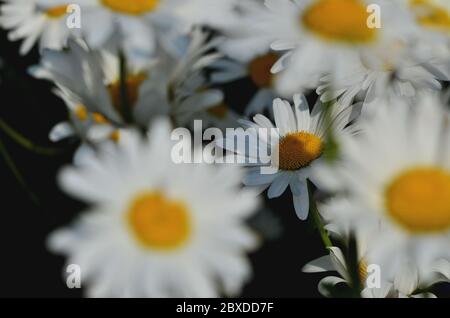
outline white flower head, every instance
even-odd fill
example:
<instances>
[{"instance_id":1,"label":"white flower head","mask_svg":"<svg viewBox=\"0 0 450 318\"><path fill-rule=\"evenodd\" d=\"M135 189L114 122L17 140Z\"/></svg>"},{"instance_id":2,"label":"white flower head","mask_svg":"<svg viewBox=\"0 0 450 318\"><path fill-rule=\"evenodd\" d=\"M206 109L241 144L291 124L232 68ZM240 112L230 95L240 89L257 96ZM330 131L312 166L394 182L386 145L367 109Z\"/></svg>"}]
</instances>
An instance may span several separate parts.
<instances>
[{"instance_id":1,"label":"white flower head","mask_svg":"<svg viewBox=\"0 0 450 318\"><path fill-rule=\"evenodd\" d=\"M176 42L182 37L188 34L192 27L197 24L214 24L218 16L223 21L227 16L231 16L233 11L233 1L215 1L213 5L211 1L195 0L73 0L81 7L82 15L82 32L89 46L95 49L103 49L110 46L123 51L128 55L137 58L147 58L157 52L158 48L162 47L170 51L175 50ZM40 0L54 6L65 4L67 0Z\"/></svg>"},{"instance_id":2,"label":"white flower head","mask_svg":"<svg viewBox=\"0 0 450 318\"><path fill-rule=\"evenodd\" d=\"M256 195L238 186L242 177L240 168L230 166L186 165L175 165L170 158L171 149L170 128L167 121L163 120L154 124L148 138L142 138L136 131L130 131L126 134L127 142L117 145L103 145L99 152L86 153L81 165L64 169L60 176L61 186L70 194L92 206L71 226L58 230L50 235L48 245L51 250L66 255L68 264L77 264L82 268L83 282L89 296L96 297L215 297L222 293L229 295L237 295L251 274L250 264L243 253L256 247L257 241L244 222L255 210L258 204Z\"/></svg>"},{"instance_id":3,"label":"white flower head","mask_svg":"<svg viewBox=\"0 0 450 318\"><path fill-rule=\"evenodd\" d=\"M285 53L271 71L275 73L280 73L277 83L278 91L285 96L300 90L314 89L323 76L329 75L334 82L334 76L353 68L358 64L365 63L371 65L379 65L382 61L381 53L393 43L404 40L410 31L407 24L402 26L403 21L407 21L401 8L388 1L378 0L372 1L355 0L266 0L265 3L271 13L271 17L265 21L267 27L263 30L274 38L271 48ZM369 24L371 16L368 11L369 5L378 5L382 13L380 22L382 27L378 28Z\"/></svg>"},{"instance_id":4,"label":"white flower head","mask_svg":"<svg viewBox=\"0 0 450 318\"><path fill-rule=\"evenodd\" d=\"M404 60L391 64L387 64L381 67L371 68L358 63L354 68L335 75L333 80L328 76L323 77L317 91L323 102L327 102L337 98L340 103L345 105L352 104L355 100L362 99L364 104L363 111L370 114L376 110L376 105L383 99L388 99L397 97L408 98L412 101L421 93L428 90L438 91L442 89L441 81L446 81L450 80L450 63L442 60L432 58L422 62L416 59L402 55ZM407 49L405 46L399 49L402 50Z\"/></svg>"},{"instance_id":5,"label":"white flower head","mask_svg":"<svg viewBox=\"0 0 450 318\"><path fill-rule=\"evenodd\" d=\"M309 208L309 197L307 180L314 177L314 168L323 160L322 155L327 149L328 138L330 134L339 133L353 118L357 112L358 106L352 106L342 107L339 103L325 108L319 101L311 111L306 98L295 94L293 107L289 102L279 99L274 100L273 109L275 120L275 125L264 115L258 114L253 118L254 122L245 121L241 122L247 127L257 129L250 132L257 135L258 145L253 145L239 142L234 150L234 142L226 139L218 144L224 148L248 159L249 173L244 180L244 185L259 187L262 192L268 188L268 198L275 198L281 196L289 186L292 193L295 210L299 218L303 220L307 219ZM277 167L276 173L266 173L261 170L262 166ZM264 148L269 150L267 154L263 151L248 151L248 147ZM267 133L269 129L272 136L268 138Z\"/></svg>"},{"instance_id":6,"label":"white flower head","mask_svg":"<svg viewBox=\"0 0 450 318\"><path fill-rule=\"evenodd\" d=\"M402 270L405 265L410 263L417 267L419 275L426 277L433 263L439 259L450 259L449 247L450 237L450 157L448 121L448 112L444 109L439 97L429 94L419 96L413 108L400 98L378 105L378 109L373 118L358 121L360 132L357 136L343 135L340 141L341 158L331 169L327 168L317 174L317 181L323 189L328 187L340 194L322 210L333 224L341 224L363 235L367 241L370 260L384 268L387 276L393 277Z\"/></svg>"},{"instance_id":7,"label":"white flower head","mask_svg":"<svg viewBox=\"0 0 450 318\"><path fill-rule=\"evenodd\" d=\"M61 4L47 5L45 0L6 0L4 4L0 7L0 27L11 30L8 34L8 38L13 41L23 39L23 42L20 49L20 53L24 55L28 53L38 40L40 50L46 48L61 50L65 45L69 36L75 34L76 30L67 28L66 22L68 3Z\"/></svg>"},{"instance_id":8,"label":"white flower head","mask_svg":"<svg viewBox=\"0 0 450 318\"><path fill-rule=\"evenodd\" d=\"M124 107L120 73L120 60L117 54L106 51L90 50L83 41L70 40L68 51L59 52L48 50L43 53L40 65L32 68L31 73L36 77L53 81L58 88L73 114L84 123L96 123L102 125L85 125L93 139L100 140L110 136L113 131L133 123L146 129L153 118L161 116L170 116L177 125L188 126L195 119L206 119L210 122L230 124L236 122L237 117L227 109L222 110L223 93L215 89L209 89L202 69L219 58L216 53L209 53L216 43L207 41L207 34L195 29L192 33L192 41L180 59L175 59L171 56L162 54L157 60L149 60L146 65L131 59L126 60L125 86L127 90L128 107ZM95 122L87 120L93 118Z\"/></svg>"}]
</instances>

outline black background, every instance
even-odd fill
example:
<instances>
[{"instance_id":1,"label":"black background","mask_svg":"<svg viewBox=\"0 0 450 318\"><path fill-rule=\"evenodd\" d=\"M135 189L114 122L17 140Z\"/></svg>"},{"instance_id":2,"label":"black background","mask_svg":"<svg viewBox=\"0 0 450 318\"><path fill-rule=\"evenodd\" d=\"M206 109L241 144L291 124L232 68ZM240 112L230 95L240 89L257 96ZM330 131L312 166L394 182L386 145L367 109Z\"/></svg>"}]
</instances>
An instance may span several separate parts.
<instances>
[{"instance_id":1,"label":"black background","mask_svg":"<svg viewBox=\"0 0 450 318\"><path fill-rule=\"evenodd\" d=\"M10 138L0 131L0 138L26 181L28 187L38 198L40 204L36 205L11 172L4 160L0 158L1 197L0 206L0 297L79 297L83 295L82 290L72 290L67 288L63 279L64 258L48 253L45 247L45 241L49 232L72 221L83 208L82 204L71 199L59 191L55 179L58 169L71 161L73 151L76 147L76 142L65 142L55 145L48 140L48 133L55 124L67 118L66 108L63 103L51 93L52 84L29 77L26 70L40 60L36 49L24 57L18 56L18 43L11 43L6 38L6 32L0 30L0 57L3 63L0 73L0 117L16 130L39 145L67 149L62 155L52 156L37 155L12 142ZM268 205L281 222L283 233L280 238L266 242L261 249L251 255L255 278L244 288L243 297L318 297L317 284L323 274L305 274L301 272L301 267L309 261L326 254L319 237L306 222L302 222L296 217L291 201L290 193L286 193L282 198L268 201ZM243 109L255 89L245 80L227 87L228 104L237 109Z\"/></svg>"}]
</instances>

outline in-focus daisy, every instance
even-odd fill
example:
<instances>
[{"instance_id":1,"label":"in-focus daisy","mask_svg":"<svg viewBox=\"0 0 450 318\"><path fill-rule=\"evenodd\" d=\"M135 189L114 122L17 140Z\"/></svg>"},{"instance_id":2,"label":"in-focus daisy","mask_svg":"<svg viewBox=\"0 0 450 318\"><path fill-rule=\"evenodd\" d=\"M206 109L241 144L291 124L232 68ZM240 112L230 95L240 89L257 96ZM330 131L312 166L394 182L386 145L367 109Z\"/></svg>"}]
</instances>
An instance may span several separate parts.
<instances>
[{"instance_id":1,"label":"in-focus daisy","mask_svg":"<svg viewBox=\"0 0 450 318\"><path fill-rule=\"evenodd\" d=\"M327 187L340 193L333 203L328 205L326 213L334 224L344 224L366 236L370 260L382 267L386 277L391 278L404 269L405 264L412 264L418 268L419 275L426 278L434 262L440 259L450 260L450 146L450 133L448 129L449 114L444 108L439 97L427 94L419 96L413 108L406 101L398 98L377 106L378 110L372 119L361 120L358 125L362 132L357 136L341 136L340 147L342 153L341 160L325 173L319 173L316 180L322 189Z\"/></svg>"},{"instance_id":2,"label":"in-focus daisy","mask_svg":"<svg viewBox=\"0 0 450 318\"><path fill-rule=\"evenodd\" d=\"M90 209L71 226L58 230L49 236L48 246L51 250L66 256L68 264L78 264L82 271L82 282L89 296L96 297L214 297L221 294L237 295L252 273L244 253L256 247L257 241L245 224L245 220L252 214L258 204L256 195L240 188L241 170L231 166L189 165L175 165L171 160L170 128L168 122L162 121L154 124L148 139L144 139L136 132L128 132L126 143L103 148L97 153L86 154L82 166L65 168L60 175L61 186L70 194L90 204Z\"/></svg>"},{"instance_id":3,"label":"in-focus daisy","mask_svg":"<svg viewBox=\"0 0 450 318\"><path fill-rule=\"evenodd\" d=\"M20 52L23 56L28 53L38 40L40 49L49 48L58 50L64 47L70 34L75 34L76 29L69 29L66 24L67 12L68 5L73 2L67 1L50 6L45 4L46 0L5 0L6 3L0 6L0 27L10 30L7 37L12 41L23 39L23 42L20 48Z\"/></svg>"},{"instance_id":4,"label":"in-focus daisy","mask_svg":"<svg viewBox=\"0 0 450 318\"><path fill-rule=\"evenodd\" d=\"M247 116L252 114L261 113L272 104L273 100L277 95L274 89L275 75L271 73L271 69L277 61L279 57L278 54L272 52L268 52L261 55L257 55L246 61L236 61L229 59L223 59L218 61L212 65L213 72L211 76L212 83L226 83L247 77L248 77L257 89L256 93L246 107L245 112Z\"/></svg>"},{"instance_id":5,"label":"in-focus daisy","mask_svg":"<svg viewBox=\"0 0 450 318\"><path fill-rule=\"evenodd\" d=\"M268 188L268 198L275 198L281 196L289 186L292 192L295 210L299 218L303 220L307 219L309 208L309 197L307 180L314 177L313 172L315 166L322 161L322 154L327 150L328 136L341 130L352 120L356 107L342 107L337 104L330 106L326 111L320 102L315 105L311 112L307 100L299 95L295 95L293 108L288 101L277 99L273 101L273 109L275 120L275 125L264 115L259 114L254 117L252 122L242 122L247 128L253 128L257 130L250 130L250 134L256 134L257 146L245 143L238 143L235 148L234 136L227 135L226 139L220 142L219 146L247 158L246 163L249 167L249 173L244 180L245 185L258 187L263 191ZM263 173L261 166L277 167L278 171L274 173ZM248 151L248 147L252 148L256 147L261 149L265 146L268 151ZM272 138L268 138L267 129L271 130Z\"/></svg>"},{"instance_id":6,"label":"in-focus daisy","mask_svg":"<svg viewBox=\"0 0 450 318\"><path fill-rule=\"evenodd\" d=\"M270 34L275 40L271 46L273 50L286 52L273 67L272 72L277 73L281 72L277 84L278 91L285 95L289 95L296 91L315 88L321 78L325 75L334 76L354 67L354 65L362 62L379 65L379 53L390 47L391 43L403 38L409 30L407 25L403 25L404 20L400 7L389 1L379 0L372 1L360 0L266 0L265 3L271 15L262 22L256 22L260 27L258 32ZM370 24L371 18L368 7L375 4L381 7L381 28Z\"/></svg>"}]
</instances>

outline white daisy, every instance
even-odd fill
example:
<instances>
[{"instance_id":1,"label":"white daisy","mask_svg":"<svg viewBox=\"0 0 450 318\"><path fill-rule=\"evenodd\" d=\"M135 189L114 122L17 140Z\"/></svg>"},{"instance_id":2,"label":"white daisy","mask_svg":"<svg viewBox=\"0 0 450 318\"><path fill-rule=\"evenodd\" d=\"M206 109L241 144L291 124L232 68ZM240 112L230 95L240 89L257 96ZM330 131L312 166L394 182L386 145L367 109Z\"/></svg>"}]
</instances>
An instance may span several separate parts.
<instances>
[{"instance_id":1,"label":"white daisy","mask_svg":"<svg viewBox=\"0 0 450 318\"><path fill-rule=\"evenodd\" d=\"M435 60L431 60L421 63L413 59L403 60L395 63L390 68L388 65L379 69L371 69L363 65L356 65L354 69L334 76L336 80L331 82L330 75L321 79L322 85L318 87L317 92L320 95L323 102L327 102L337 98L343 104L351 104L356 98L361 97L364 101L365 106L364 111L374 111L372 105L377 105L379 99L397 97L413 98L422 91L427 90L434 90L438 91L442 89L442 85L440 81L446 81L450 80L450 67L446 67L444 62Z\"/></svg>"},{"instance_id":2,"label":"white daisy","mask_svg":"<svg viewBox=\"0 0 450 318\"><path fill-rule=\"evenodd\" d=\"M76 30L68 28L66 24L67 11L68 5L72 2L66 1L53 6L42 5L46 1L38 0L5 0L6 3L1 5L0 10L0 27L11 30L8 34L8 39L12 41L24 39L19 52L23 55L28 53L38 40L40 49L49 48L58 50L64 47L70 34L75 34Z\"/></svg>"},{"instance_id":3,"label":"white daisy","mask_svg":"<svg viewBox=\"0 0 450 318\"><path fill-rule=\"evenodd\" d=\"M425 61L431 56L443 58L448 61L448 57L450 49L450 3L446 0L395 0L399 3L402 4L404 8L410 12L411 18L415 23L416 27L414 31L414 37L416 41L414 49L420 58Z\"/></svg>"},{"instance_id":4,"label":"white daisy","mask_svg":"<svg viewBox=\"0 0 450 318\"><path fill-rule=\"evenodd\" d=\"M168 108L157 104L159 95L154 93L160 88L160 82L156 72L149 72L154 69L154 64L150 65L146 68L136 69L132 63L128 63L126 79L130 117L127 118L121 102L119 67L118 58L106 52L91 51L81 42L72 41L68 42L68 51L48 51L43 52L40 65L30 69L32 75L38 78L51 80L65 95L64 99L68 104L69 109L80 106L86 110L79 113L95 114L98 118L102 117L102 122L109 123L118 128L127 124L128 119L143 126L147 127L151 119L158 115L168 113ZM103 125L91 133L105 136L111 134L110 125ZM155 104L148 105L148 101L154 101ZM93 123L91 120L84 123Z\"/></svg>"},{"instance_id":5,"label":"white daisy","mask_svg":"<svg viewBox=\"0 0 450 318\"><path fill-rule=\"evenodd\" d=\"M277 73L281 72L277 85L279 92L289 95L296 91L315 88L322 76L327 75L331 76L334 82L334 75L339 74L353 68L355 64L366 63L373 65L379 65L379 54L407 35L410 30L400 6L396 6L391 1L377 0L372 1L356 0L266 0L266 5L271 13L271 17L265 20L266 27L261 32L274 35L277 40L270 45L274 50L286 52L276 65L272 68L272 72ZM367 9L370 4L380 5L381 11L381 28L369 26L370 16Z\"/></svg>"},{"instance_id":6,"label":"white daisy","mask_svg":"<svg viewBox=\"0 0 450 318\"><path fill-rule=\"evenodd\" d=\"M222 15L224 20L227 12L232 12L233 1L216 1L211 5L210 1L191 0L75 0L73 2L79 4L82 10L83 25L82 30L88 44L95 49L101 49L112 45L125 51L128 56L144 58L154 53L160 45L172 51L174 43L180 36L187 35L194 24L199 23L213 23L215 18ZM56 5L65 1L63 0L42 0L49 4Z\"/></svg>"},{"instance_id":7,"label":"white daisy","mask_svg":"<svg viewBox=\"0 0 450 318\"><path fill-rule=\"evenodd\" d=\"M381 266L390 278L403 270L403 266L410 263L417 266L420 277L428 277L433 263L439 259L450 260L450 157L448 121L449 117L438 96L428 95L419 96L414 107L408 106L407 102L399 98L392 100L387 104L377 105L378 110L372 119L361 120L358 125L362 132L357 137L342 135L340 140L341 158L332 168L317 174L316 181L323 190L329 185L331 190L338 190L340 195L333 203L328 205L326 213L334 224L344 224L366 236L370 260Z\"/></svg>"},{"instance_id":8,"label":"white daisy","mask_svg":"<svg viewBox=\"0 0 450 318\"><path fill-rule=\"evenodd\" d=\"M128 56L148 56L153 53L157 45L157 37L163 32L163 28L171 26L170 31L177 27L177 21L171 13L172 8L180 1L176 0L147 0L143 1L137 0L75 0L71 2L80 5L82 12L82 31L85 38L89 45L95 49L101 49L112 43L116 44L127 53ZM66 0L42 0L48 5L57 6L63 4Z\"/></svg>"},{"instance_id":9,"label":"white daisy","mask_svg":"<svg viewBox=\"0 0 450 318\"><path fill-rule=\"evenodd\" d=\"M71 103L85 107L87 112L102 115L104 119L117 128L133 123L138 125L145 129L153 118L162 115L168 115L180 126L188 125L199 114L221 103L223 98L222 91L205 89L207 83L202 71L204 67L215 61L217 55L207 53L215 43L206 42L207 35L197 30L193 31L191 44L184 56L178 61L167 55L162 55L160 59L145 66L128 59L126 81L129 109L123 109L120 88L120 70L118 57L106 51L91 51L81 42L69 41L69 50L62 52L47 51L43 53L41 64L31 69L31 73L36 77L51 80L67 95ZM103 125L91 130L91 134L97 139L102 136L107 136L111 133L110 125Z\"/></svg>"},{"instance_id":10,"label":"white daisy","mask_svg":"<svg viewBox=\"0 0 450 318\"><path fill-rule=\"evenodd\" d=\"M254 122L242 122L246 127L257 128L252 132L258 135L258 145L251 145L238 143L235 150L234 145L234 136L229 136L233 141L225 139L219 142L220 146L241 156L247 157L247 165L250 166L249 173L244 180L244 185L260 187L262 191L268 188L268 198L275 198L281 196L289 185L292 192L295 210L299 218L303 220L307 219L309 208L309 198L307 180L314 177L314 166L321 162L321 157L327 146L329 134L339 132L353 119L356 107L342 107L336 103L325 112L322 104L318 103L311 112L305 98L298 95L294 95L294 108L286 101L279 99L274 100L273 109L275 120L275 127L266 116L258 114L253 118ZM279 169L276 173L270 174L262 173L261 166L275 167ZM250 152L247 148L264 147L269 150L270 154L265 155L263 151ZM267 135L267 129L275 129L279 131L269 139Z\"/></svg>"},{"instance_id":11,"label":"white daisy","mask_svg":"<svg viewBox=\"0 0 450 318\"><path fill-rule=\"evenodd\" d=\"M243 253L255 248L257 241L244 222L256 208L258 202L254 193L247 192L239 187L241 172L237 167L198 165L175 165L171 161L170 127L165 120L154 124L147 141L136 132L127 134L128 141L121 145L102 149L98 154L88 154L80 167L68 167L60 175L61 186L70 194L90 204L91 208L71 226L57 231L50 235L48 245L52 251L66 255L68 264L78 264L82 271L82 281L90 297L214 297L220 294L237 295L251 274L250 265Z\"/></svg>"}]
</instances>

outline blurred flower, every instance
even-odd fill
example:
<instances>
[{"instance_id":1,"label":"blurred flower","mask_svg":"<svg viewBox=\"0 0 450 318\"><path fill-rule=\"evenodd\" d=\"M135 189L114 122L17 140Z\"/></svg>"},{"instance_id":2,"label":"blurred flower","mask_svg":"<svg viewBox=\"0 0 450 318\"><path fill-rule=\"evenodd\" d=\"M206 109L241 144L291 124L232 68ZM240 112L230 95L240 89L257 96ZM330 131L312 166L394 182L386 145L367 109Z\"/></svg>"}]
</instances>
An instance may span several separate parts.
<instances>
[{"instance_id":1,"label":"blurred flower","mask_svg":"<svg viewBox=\"0 0 450 318\"><path fill-rule=\"evenodd\" d=\"M399 54L403 60L395 63L391 66L386 65L378 70L361 65L356 65L354 69L342 72L334 76L335 81L331 82L330 76L323 77L317 91L323 102L327 102L337 98L341 104L348 105L353 103L356 98L361 97L364 101L364 106L363 110L366 112L373 112L379 100L384 98L401 97L413 99L419 93L426 90L433 90L438 91L442 89L442 85L440 81L450 81L450 60L447 64L436 60L431 60L421 63L411 58L406 60L403 54Z\"/></svg>"},{"instance_id":2,"label":"blurred flower","mask_svg":"<svg viewBox=\"0 0 450 318\"><path fill-rule=\"evenodd\" d=\"M47 51L43 53L40 65L32 68L31 73L36 77L53 81L60 91L64 91L64 98L70 109L83 110L88 114L92 114L94 121L86 121L92 116L85 116L83 112L75 112L78 121L82 121L87 134L80 134L82 138L86 137L90 140L101 140L109 137L114 130L131 123L146 129L153 118L160 116L169 116L180 126L189 125L195 119L209 116L228 124L237 120L226 109L222 117L216 115L212 110L223 102L223 95L221 91L208 89L206 79L202 72L203 68L214 62L218 58L217 54L208 52L215 46L215 41L207 42L207 34L197 29L192 32L192 41L181 59L174 60L171 56L162 54L158 60L149 60L146 66L129 59L126 66L125 84L127 91L128 109L124 109L122 102L120 74L120 61L118 56L106 51L92 51L81 41L69 40L69 49L63 52ZM201 113L206 113L203 117Z\"/></svg>"},{"instance_id":3,"label":"blurred flower","mask_svg":"<svg viewBox=\"0 0 450 318\"><path fill-rule=\"evenodd\" d=\"M107 46L122 50L130 57L144 59L156 53L158 47L163 47L168 50L172 50L179 37L187 35L192 27L197 23L211 22L213 16L225 15L227 11L231 12L234 3L227 1L215 1L214 5L205 5L205 1L195 0L129 0L125 1L119 0L74 0L73 2L81 5L83 21L83 34L90 47L94 49L103 49ZM49 5L63 5L67 0L43 0ZM209 10L199 14L206 6Z\"/></svg>"},{"instance_id":4,"label":"blurred flower","mask_svg":"<svg viewBox=\"0 0 450 318\"><path fill-rule=\"evenodd\" d=\"M271 73L271 69L278 59L279 58L278 54L272 52L268 52L264 54L255 56L249 60L243 61L236 61L228 59L222 59L213 64L211 67L213 71L211 77L211 82L221 84L230 82L247 77L250 79L257 89L257 91L246 107L245 114L247 116L252 114L261 113L272 104L273 99L276 97L276 93L274 89L275 75Z\"/></svg>"},{"instance_id":5,"label":"blurred flower","mask_svg":"<svg viewBox=\"0 0 450 318\"><path fill-rule=\"evenodd\" d=\"M360 253L358 260L358 270L359 278L364 287L361 293L361 297L366 298L402 298L407 297L422 298L437 297L430 293L423 293L417 292L419 288L425 288L432 284L431 280L427 283L428 286L424 286L420 280L418 275L413 268L406 268L402 271L398 273L394 280L390 282L383 280L383 272L380 273L381 277L380 286L374 288L368 284L368 265L364 258L364 253ZM340 248L332 246L329 250L329 255L324 256L312 261L304 266L302 271L308 273L336 272L342 277L332 276L328 276L324 278L319 282L318 287L319 292L326 297L331 297L330 288L340 283L344 283L350 286L352 285L352 278L344 254Z\"/></svg>"},{"instance_id":6,"label":"blurred flower","mask_svg":"<svg viewBox=\"0 0 450 318\"><path fill-rule=\"evenodd\" d=\"M360 133L356 136L342 134L340 140L341 160L328 169L317 174L317 180L321 188L329 188L338 192L338 196L322 210L332 223L349 227L366 238L370 261L380 265L389 280L411 264L417 267L420 277L428 278L432 264L440 258L450 260L450 253L448 247L450 235L450 157L448 121L448 113L437 96L428 94L419 96L412 108L406 101L398 98L387 103L377 105L377 112L372 119L362 118L358 123Z\"/></svg>"},{"instance_id":7,"label":"blurred flower","mask_svg":"<svg viewBox=\"0 0 450 318\"><path fill-rule=\"evenodd\" d=\"M19 52L23 55L27 54L39 39L39 49L49 48L58 50L64 47L69 36L75 33L74 29L69 29L66 25L67 1L63 4L56 4L52 6L43 6L46 0L5 0L6 3L0 6L0 27L11 30L8 35L9 40L13 41L21 39L24 39Z\"/></svg>"},{"instance_id":8,"label":"blurred flower","mask_svg":"<svg viewBox=\"0 0 450 318\"><path fill-rule=\"evenodd\" d=\"M443 58L448 61L449 60L450 42L450 3L445 0L396 0L396 2L402 4L405 9L410 12L410 19L413 20L416 26L413 33L415 42L414 45L415 52L418 53L418 57L425 61L431 56L439 58Z\"/></svg>"},{"instance_id":9,"label":"blurred flower","mask_svg":"<svg viewBox=\"0 0 450 318\"><path fill-rule=\"evenodd\" d=\"M370 65L380 65L380 59L378 54L392 43L397 41L410 32L408 25L402 24L406 19L400 8L389 1L377 0L373 1L357 0L265 0L269 12L263 21L258 15L250 16L248 24L254 24L254 37L263 35L265 39L273 39L271 49L286 52L272 68L272 73L280 73L277 82L277 90L284 95L289 95L296 91L315 88L322 77L328 74L333 80L335 75L352 68L359 63L366 63ZM381 20L382 28L371 28L368 24L370 14L367 9L369 4L379 5L382 11Z\"/></svg>"},{"instance_id":10,"label":"blurred flower","mask_svg":"<svg viewBox=\"0 0 450 318\"><path fill-rule=\"evenodd\" d=\"M250 266L243 253L256 248L257 240L243 223L255 210L258 204L255 194L240 188L241 170L233 166L176 165L171 162L170 128L167 121L163 120L154 124L147 141L140 137L137 132L130 131L124 136L128 142L117 145L104 145L100 152L87 154L81 166L65 168L60 175L61 186L70 194L90 204L90 208L73 226L56 231L49 238L49 248L53 251L66 255L68 263L80 265L85 286L90 297L216 297L223 291L227 295L237 295L251 274Z\"/></svg>"},{"instance_id":11,"label":"blurred flower","mask_svg":"<svg viewBox=\"0 0 450 318\"><path fill-rule=\"evenodd\" d=\"M299 95L294 95L294 108L286 101L279 99L273 101L273 110L276 123L275 127L270 120L259 113L253 118L254 122L241 122L246 126L256 128L256 134L260 134L258 140L266 145L271 154L265 154L258 150L256 154L257 164L248 163L249 173L244 180L244 185L260 187L261 192L268 188L268 195L270 199L281 196L289 185L292 192L295 210L299 218L303 220L307 219L309 208L309 198L307 180L312 177L314 166L321 162L321 157L327 146L327 137L331 130L338 132L343 129L352 119L354 108L350 106L344 107L336 104L325 110L321 103L316 104L311 113L306 99ZM261 142L257 145L249 145L237 143L237 149L226 149L248 157L252 155L247 151L247 147L262 147ZM269 162L271 166L277 166L279 170L272 174L263 174L261 170L262 162ZM273 129L278 128L277 135L268 140L267 129ZM223 139L220 145L225 148L235 143Z\"/></svg>"}]
</instances>

